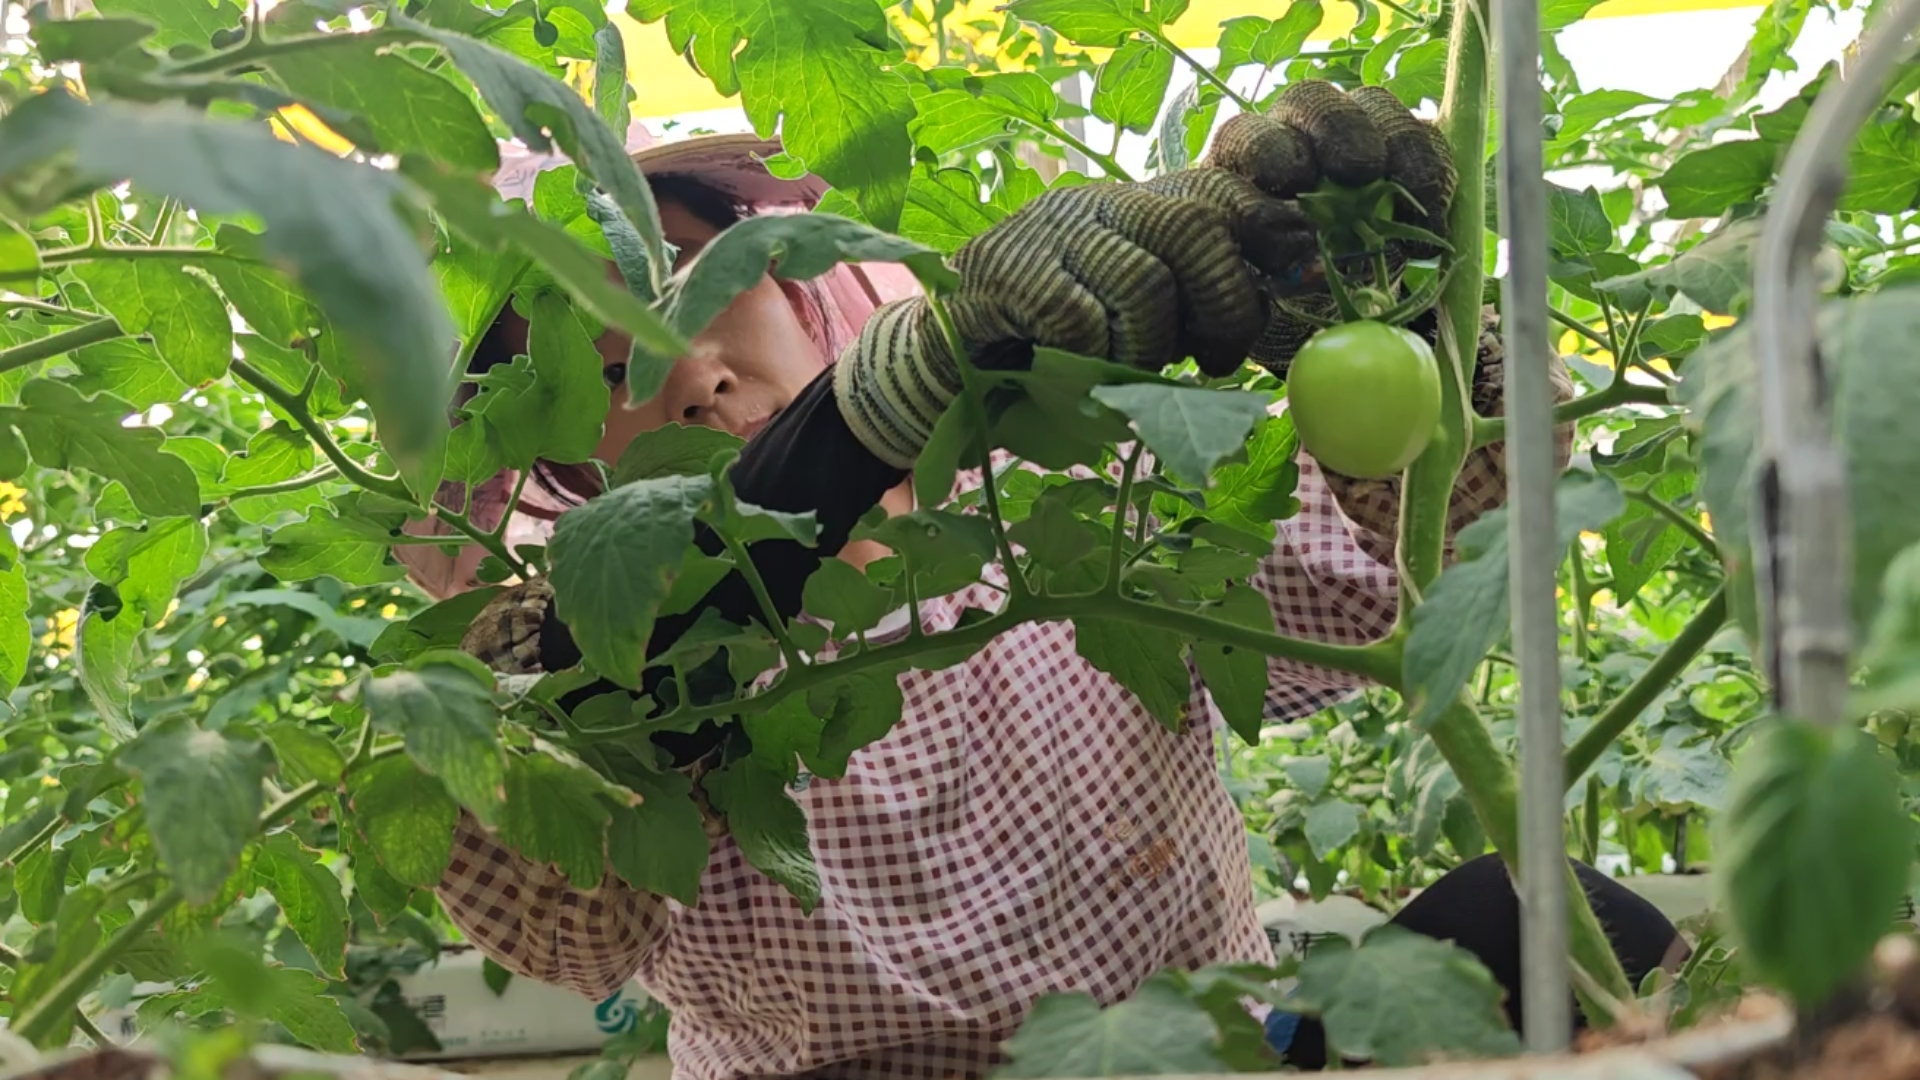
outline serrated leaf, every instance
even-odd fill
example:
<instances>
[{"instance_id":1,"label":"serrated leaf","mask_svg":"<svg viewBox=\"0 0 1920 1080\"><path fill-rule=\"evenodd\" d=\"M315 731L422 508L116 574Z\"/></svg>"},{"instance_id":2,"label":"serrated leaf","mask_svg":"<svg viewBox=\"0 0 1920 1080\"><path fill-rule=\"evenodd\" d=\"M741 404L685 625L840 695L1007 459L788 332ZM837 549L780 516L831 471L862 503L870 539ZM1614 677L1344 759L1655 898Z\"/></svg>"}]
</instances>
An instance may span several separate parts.
<instances>
[{"instance_id":1,"label":"serrated leaf","mask_svg":"<svg viewBox=\"0 0 1920 1080\"><path fill-rule=\"evenodd\" d=\"M105 394L124 400L132 409L144 409L156 403L178 401L187 391L187 387L148 345L132 339L118 339L86 347L70 354L70 361L79 373L67 382L86 396Z\"/></svg>"},{"instance_id":2,"label":"serrated leaf","mask_svg":"<svg viewBox=\"0 0 1920 1080\"><path fill-rule=\"evenodd\" d=\"M1096 668L1109 675L1137 697L1143 706L1166 727L1177 730L1182 722L1191 691L1191 676L1181 657L1186 641L1174 632L1103 618L1083 618L1074 620L1077 653Z\"/></svg>"},{"instance_id":3,"label":"serrated leaf","mask_svg":"<svg viewBox=\"0 0 1920 1080\"><path fill-rule=\"evenodd\" d=\"M793 894L803 912L810 915L820 900L820 881L808 841L806 817L789 796L783 777L750 757L704 777L701 784L717 810L725 815L728 831L749 863Z\"/></svg>"},{"instance_id":4,"label":"serrated leaf","mask_svg":"<svg viewBox=\"0 0 1920 1080\"><path fill-rule=\"evenodd\" d=\"M560 518L549 548L558 615L566 623L588 661L601 674L631 687L638 680L656 612L671 590L685 551L693 542L693 519L712 499L712 481L707 475L663 477L632 483L603 494Z\"/></svg>"},{"instance_id":5,"label":"serrated leaf","mask_svg":"<svg viewBox=\"0 0 1920 1080\"><path fill-rule=\"evenodd\" d=\"M1683 294L1704 309L1717 314L1734 314L1749 296L1753 256L1761 225L1759 219L1745 219L1728 224L1669 262L1631 273L1598 281L1595 288L1614 297L1630 309L1636 309L1652 301L1668 301L1676 294Z\"/></svg>"},{"instance_id":6,"label":"serrated leaf","mask_svg":"<svg viewBox=\"0 0 1920 1080\"><path fill-rule=\"evenodd\" d=\"M1150 4L1145 0L1013 0L1002 8L1014 17L1049 27L1076 44L1102 48L1119 47L1137 30L1156 29L1170 18L1164 3Z\"/></svg>"},{"instance_id":7,"label":"serrated leaf","mask_svg":"<svg viewBox=\"0 0 1920 1080\"><path fill-rule=\"evenodd\" d=\"M1231 729L1251 745L1258 745L1264 714L1268 682L1267 658L1257 651L1210 641L1195 641L1192 656L1211 697ZM1243 585L1230 586L1217 606L1206 613L1225 621L1270 633L1274 632L1273 612L1264 597L1256 590Z\"/></svg>"},{"instance_id":8,"label":"serrated leaf","mask_svg":"<svg viewBox=\"0 0 1920 1080\"><path fill-rule=\"evenodd\" d=\"M343 500L331 508L315 508L304 521L273 530L267 537L268 549L260 560L261 567L282 581L297 582L328 575L348 584L369 585L396 580L404 575L405 568L391 558L392 539L404 516L396 513L361 514Z\"/></svg>"},{"instance_id":9,"label":"serrated leaf","mask_svg":"<svg viewBox=\"0 0 1920 1080\"><path fill-rule=\"evenodd\" d=\"M1890 931L1893 913L1906 890L1911 859L1912 825L1902 803L1897 773L1874 739L1853 728L1820 729L1810 725L1773 722L1759 735L1739 759L1726 814L1716 817L1715 860L1716 891L1745 963L1804 1004L1819 1002L1865 962L1877 940Z\"/></svg>"},{"instance_id":10,"label":"serrated leaf","mask_svg":"<svg viewBox=\"0 0 1920 1080\"><path fill-rule=\"evenodd\" d=\"M1338 937L1315 943L1299 970L1298 998L1319 1011L1330 1046L1341 1054L1389 1066L1412 1065L1447 1056L1485 1058L1514 1054L1520 1048L1501 1008L1502 988L1472 954L1457 946L1395 927L1384 927L1369 934L1357 949Z\"/></svg>"},{"instance_id":11,"label":"serrated leaf","mask_svg":"<svg viewBox=\"0 0 1920 1080\"><path fill-rule=\"evenodd\" d=\"M137 19L154 27L153 43L163 47L188 46L195 51L205 51L216 34L239 27L245 18L245 8L232 0L218 0L212 3L181 4L170 0L101 0L93 5L101 14Z\"/></svg>"},{"instance_id":12,"label":"serrated leaf","mask_svg":"<svg viewBox=\"0 0 1920 1080\"><path fill-rule=\"evenodd\" d=\"M375 660L386 662L405 660L431 648L457 648L475 616L501 590L497 587L485 587L464 592L420 611L404 622L390 623L368 647Z\"/></svg>"},{"instance_id":13,"label":"serrated leaf","mask_svg":"<svg viewBox=\"0 0 1920 1080\"><path fill-rule=\"evenodd\" d=\"M368 149L395 154L420 152L456 167L487 174L500 166L496 142L465 93L448 79L417 66L395 53L382 53L373 43L284 52L267 59L266 65L294 95L306 103L338 110L358 118L378 142Z\"/></svg>"},{"instance_id":14,"label":"serrated leaf","mask_svg":"<svg viewBox=\"0 0 1920 1080\"><path fill-rule=\"evenodd\" d=\"M1297 459L1298 439L1289 413L1262 419L1246 446L1247 461L1219 465L1205 494L1207 517L1224 525L1270 539L1274 534L1274 522L1292 517L1300 506L1294 495L1299 477Z\"/></svg>"},{"instance_id":15,"label":"serrated leaf","mask_svg":"<svg viewBox=\"0 0 1920 1080\"><path fill-rule=\"evenodd\" d=\"M1456 542L1463 559L1443 572L1415 612L1403 662L1406 691L1415 727L1425 727L1442 713L1466 684L1482 658L1505 635L1508 619L1507 516L1504 507L1486 515L1461 531ZM1565 550L1580 532L1599 530L1621 513L1626 503L1617 486L1604 476L1573 473L1563 477L1556 489L1555 550Z\"/></svg>"},{"instance_id":16,"label":"serrated leaf","mask_svg":"<svg viewBox=\"0 0 1920 1080\"><path fill-rule=\"evenodd\" d=\"M1723 143L1688 153L1675 162L1656 182L1667 202L1667 216L1675 218L1714 217L1733 207L1756 200L1772 177L1778 148L1767 142L1751 140Z\"/></svg>"},{"instance_id":17,"label":"serrated leaf","mask_svg":"<svg viewBox=\"0 0 1920 1080\"><path fill-rule=\"evenodd\" d=\"M216 230L216 247L232 257L207 260L205 267L219 284L221 291L253 330L276 344L289 347L309 337L321 322L320 316L296 286L265 264L262 237L226 222Z\"/></svg>"},{"instance_id":18,"label":"serrated leaf","mask_svg":"<svg viewBox=\"0 0 1920 1080\"><path fill-rule=\"evenodd\" d=\"M1071 496L1065 488L1056 486L1046 489L1034 500L1029 514L1008 529L1009 538L1025 552L1042 573L1065 571L1101 546L1106 537L1094 523L1075 514Z\"/></svg>"},{"instance_id":19,"label":"serrated leaf","mask_svg":"<svg viewBox=\"0 0 1920 1080\"><path fill-rule=\"evenodd\" d=\"M1668 729L1631 777L1632 793L1641 801L1670 809L1697 807L1714 811L1720 810L1725 800L1731 769L1727 761L1702 734L1688 727Z\"/></svg>"},{"instance_id":20,"label":"serrated leaf","mask_svg":"<svg viewBox=\"0 0 1920 1080\"><path fill-rule=\"evenodd\" d=\"M1843 210L1888 214L1896 214L1911 208L1920 196L1920 126L1902 109L1895 117L1878 117L1859 132L1849 157L1847 183L1839 208Z\"/></svg>"},{"instance_id":21,"label":"serrated leaf","mask_svg":"<svg viewBox=\"0 0 1920 1080\"><path fill-rule=\"evenodd\" d=\"M870 528L862 526L853 531L852 539L873 539L904 557L912 569L922 599L949 593L979 580L981 568L995 556L995 544L990 525L977 515L966 515L938 510L920 510L890 517Z\"/></svg>"},{"instance_id":22,"label":"serrated leaf","mask_svg":"<svg viewBox=\"0 0 1920 1080\"><path fill-rule=\"evenodd\" d=\"M860 571L839 559L826 559L807 579L803 592L803 608L808 614L831 623L835 634L843 638L874 628L896 605L891 590L876 585Z\"/></svg>"},{"instance_id":23,"label":"serrated leaf","mask_svg":"<svg viewBox=\"0 0 1920 1080\"><path fill-rule=\"evenodd\" d=\"M807 213L750 217L729 228L707 244L685 275L669 308L674 327L688 338L698 333L740 295L771 272L778 279L807 280L820 276L841 262L879 261L904 263L930 291L948 288L957 280L938 253L865 224L827 214Z\"/></svg>"},{"instance_id":24,"label":"serrated leaf","mask_svg":"<svg viewBox=\"0 0 1920 1080\"><path fill-rule=\"evenodd\" d=\"M1317 799L1325 790L1331 774L1331 759L1323 754L1300 757L1290 757L1283 760L1281 766L1291 784L1310 799Z\"/></svg>"},{"instance_id":25,"label":"serrated leaf","mask_svg":"<svg viewBox=\"0 0 1920 1080\"><path fill-rule=\"evenodd\" d=\"M1323 9L1320 0L1301 0L1290 4L1278 20L1246 15L1222 22L1218 46L1220 53L1219 67L1226 72L1249 63L1269 68L1291 59L1298 54L1308 38L1323 20Z\"/></svg>"},{"instance_id":26,"label":"serrated leaf","mask_svg":"<svg viewBox=\"0 0 1920 1080\"><path fill-rule=\"evenodd\" d=\"M190 901L200 902L217 896L255 833L263 806L264 751L260 743L177 724L150 729L122 750L118 761L142 782L142 805L162 864Z\"/></svg>"},{"instance_id":27,"label":"serrated leaf","mask_svg":"<svg viewBox=\"0 0 1920 1080\"><path fill-rule=\"evenodd\" d=\"M1144 443L1173 473L1195 484L1207 482L1215 464L1242 448L1252 427L1266 412L1268 401L1263 395L1238 391L1220 391L1152 383L1095 387L1092 392L1094 399L1127 417Z\"/></svg>"},{"instance_id":28,"label":"serrated leaf","mask_svg":"<svg viewBox=\"0 0 1920 1080\"><path fill-rule=\"evenodd\" d=\"M1333 799L1312 804L1306 809L1303 828L1313 854L1316 858L1324 860L1359 834L1363 812L1359 806L1343 800Z\"/></svg>"},{"instance_id":29,"label":"serrated leaf","mask_svg":"<svg viewBox=\"0 0 1920 1080\"><path fill-rule=\"evenodd\" d=\"M806 755L809 766L817 776L836 779L845 775L850 756L860 749L884 737L901 718L904 702L895 671L880 669L853 674L809 691L808 704L815 715L825 718L818 739L818 753Z\"/></svg>"},{"instance_id":30,"label":"serrated leaf","mask_svg":"<svg viewBox=\"0 0 1920 1080\"><path fill-rule=\"evenodd\" d=\"M1012 1062L994 1071L995 1078L1031 1078L1217 1074L1230 1071L1215 1051L1216 1025L1211 1015L1180 990L1167 975L1149 978L1131 998L1107 1008L1085 993L1054 993L1041 996L1017 1033L1005 1045Z\"/></svg>"},{"instance_id":31,"label":"serrated leaf","mask_svg":"<svg viewBox=\"0 0 1920 1080\"><path fill-rule=\"evenodd\" d=\"M541 752L514 757L506 772L506 797L501 812L500 837L516 850L535 860L553 863L566 873L574 888L589 889L599 885L605 870L605 841L609 819L608 806L597 796L606 786L596 773Z\"/></svg>"},{"instance_id":32,"label":"serrated leaf","mask_svg":"<svg viewBox=\"0 0 1920 1080\"><path fill-rule=\"evenodd\" d=\"M116 588L123 602L138 609L147 625L153 625L163 618L179 584L197 570L209 544L205 526L196 518L163 519L143 528L121 527L108 532L86 553L86 569L102 582Z\"/></svg>"},{"instance_id":33,"label":"serrated leaf","mask_svg":"<svg viewBox=\"0 0 1920 1080\"><path fill-rule=\"evenodd\" d=\"M1098 68L1090 106L1095 116L1128 130L1144 134L1157 119L1173 70L1174 56L1154 42L1141 38L1130 38Z\"/></svg>"},{"instance_id":34,"label":"serrated leaf","mask_svg":"<svg viewBox=\"0 0 1920 1080\"><path fill-rule=\"evenodd\" d=\"M469 418L451 433L448 449L449 473L470 483L481 483L504 469L526 470L537 460L576 464L592 459L601 437L611 394L602 373L604 363L592 339L563 296L547 291L531 301L528 354L489 369L479 380L475 394L463 408Z\"/></svg>"},{"instance_id":35,"label":"serrated leaf","mask_svg":"<svg viewBox=\"0 0 1920 1080\"><path fill-rule=\"evenodd\" d=\"M107 260L80 263L73 272L127 333L150 335L156 351L181 381L192 387L221 378L231 357L232 333L226 309L215 289L177 263L151 259Z\"/></svg>"},{"instance_id":36,"label":"serrated leaf","mask_svg":"<svg viewBox=\"0 0 1920 1080\"><path fill-rule=\"evenodd\" d=\"M897 226L914 147L905 127L913 114L906 79L893 68L897 54L883 10L864 0L815 0L803 5L774 6L742 0L639 0L628 11L644 23L663 19L673 48L685 52L723 95L737 92L753 128L765 137L781 128L785 150L805 161L812 171L855 199L865 220L886 231Z\"/></svg>"},{"instance_id":37,"label":"serrated leaf","mask_svg":"<svg viewBox=\"0 0 1920 1080\"><path fill-rule=\"evenodd\" d=\"M109 586L91 588L80 610L76 639L76 676L85 694L99 714L105 730L117 740L132 739L135 732L131 711L133 669L143 624L137 614L127 611Z\"/></svg>"},{"instance_id":38,"label":"serrated leaf","mask_svg":"<svg viewBox=\"0 0 1920 1080\"><path fill-rule=\"evenodd\" d=\"M123 428L121 420L134 410L123 402L104 394L87 399L66 383L37 378L21 387L19 407L0 406L0 429L10 426L18 431L35 463L49 469L79 468L122 483L139 511L157 517L197 515L200 504L197 478L185 462L161 450L165 437L149 427Z\"/></svg>"},{"instance_id":39,"label":"serrated leaf","mask_svg":"<svg viewBox=\"0 0 1920 1080\"><path fill-rule=\"evenodd\" d=\"M268 725L262 732L273 747L282 775L297 784L311 780L333 787L338 786L344 774L345 758L338 746L318 732L291 722Z\"/></svg>"},{"instance_id":40,"label":"serrated leaf","mask_svg":"<svg viewBox=\"0 0 1920 1080\"><path fill-rule=\"evenodd\" d=\"M499 711L493 702L490 681L482 681L468 666L427 655L402 670L368 680L361 693L371 722L390 732L404 736L408 754L419 767L440 780L455 800L473 812L483 823L492 824L500 813L507 773L498 731Z\"/></svg>"},{"instance_id":41,"label":"serrated leaf","mask_svg":"<svg viewBox=\"0 0 1920 1080\"><path fill-rule=\"evenodd\" d=\"M271 891L290 927L328 978L345 978L344 964L348 933L348 910L339 879L318 861L317 853L302 846L291 833L282 832L267 838L254 867L261 884Z\"/></svg>"},{"instance_id":42,"label":"serrated leaf","mask_svg":"<svg viewBox=\"0 0 1920 1080\"><path fill-rule=\"evenodd\" d=\"M628 782L641 798L639 805L612 807L608 835L608 858L615 873L633 888L668 896L690 906L698 901L700 882L710 857L711 843L705 832L699 809L692 800L692 783L680 772L636 774Z\"/></svg>"},{"instance_id":43,"label":"serrated leaf","mask_svg":"<svg viewBox=\"0 0 1920 1080\"><path fill-rule=\"evenodd\" d=\"M676 475L709 476L714 458L723 452L739 450L744 444L740 438L728 432L714 428L670 423L660 428L640 433L625 448L613 470L612 486L619 487L636 481Z\"/></svg>"},{"instance_id":44,"label":"serrated leaf","mask_svg":"<svg viewBox=\"0 0 1920 1080\"><path fill-rule=\"evenodd\" d=\"M458 806L437 780L420 772L409 760L387 757L355 771L348 779L349 798L353 812L351 820L364 834L379 862L399 883L422 888L437 887L452 855L452 836L458 819Z\"/></svg>"}]
</instances>

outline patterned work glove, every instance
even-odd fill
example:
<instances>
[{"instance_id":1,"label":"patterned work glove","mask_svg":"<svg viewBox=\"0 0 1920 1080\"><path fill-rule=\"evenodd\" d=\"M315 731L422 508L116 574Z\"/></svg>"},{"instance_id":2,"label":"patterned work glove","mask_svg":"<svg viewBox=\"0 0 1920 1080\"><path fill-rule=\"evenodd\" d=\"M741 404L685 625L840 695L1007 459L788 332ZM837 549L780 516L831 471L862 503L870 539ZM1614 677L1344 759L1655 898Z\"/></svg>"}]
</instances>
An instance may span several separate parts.
<instances>
[{"instance_id":1,"label":"patterned work glove","mask_svg":"<svg viewBox=\"0 0 1920 1080\"><path fill-rule=\"evenodd\" d=\"M1028 363L1033 346L1053 347L1152 370L1191 354L1208 375L1228 374L1250 355L1279 372L1313 330L1276 308L1271 293L1312 291L1320 243L1312 220L1293 199L1326 182L1352 186L1390 178L1412 193L1420 208L1402 200L1397 211L1410 225L1441 221L1454 184L1443 139L1383 90L1368 88L1349 95L1324 82L1290 86L1267 116L1240 116L1226 125L1204 165L1141 183L1101 183L1050 191L962 247L953 259L961 284L946 302L960 340L976 365L1009 369ZM910 467L961 386L958 366L924 298L910 298L880 307L836 364L835 391L841 413L868 450L895 467Z\"/></svg>"}]
</instances>

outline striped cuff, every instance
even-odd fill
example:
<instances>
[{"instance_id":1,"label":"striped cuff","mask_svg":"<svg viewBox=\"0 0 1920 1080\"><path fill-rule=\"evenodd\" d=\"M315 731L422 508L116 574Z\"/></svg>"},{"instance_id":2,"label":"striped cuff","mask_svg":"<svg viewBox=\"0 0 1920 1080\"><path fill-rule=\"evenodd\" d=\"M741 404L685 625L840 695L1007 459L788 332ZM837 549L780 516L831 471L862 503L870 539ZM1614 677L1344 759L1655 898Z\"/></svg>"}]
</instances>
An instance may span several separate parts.
<instances>
[{"instance_id":1,"label":"striped cuff","mask_svg":"<svg viewBox=\"0 0 1920 1080\"><path fill-rule=\"evenodd\" d=\"M912 468L940 416L961 391L959 372L928 313L923 299L909 298L884 305L875 311L856 340L840 355L834 375L835 398L841 413L856 438L879 459L897 468Z\"/></svg>"}]
</instances>

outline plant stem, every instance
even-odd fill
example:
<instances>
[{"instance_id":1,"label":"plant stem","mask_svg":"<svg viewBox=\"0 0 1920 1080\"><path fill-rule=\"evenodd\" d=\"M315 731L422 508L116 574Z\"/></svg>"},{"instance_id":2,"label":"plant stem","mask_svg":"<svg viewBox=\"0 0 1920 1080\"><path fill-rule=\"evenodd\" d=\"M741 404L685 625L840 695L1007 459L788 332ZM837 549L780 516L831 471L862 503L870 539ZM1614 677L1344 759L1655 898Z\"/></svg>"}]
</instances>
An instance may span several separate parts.
<instances>
[{"instance_id":1,"label":"plant stem","mask_svg":"<svg viewBox=\"0 0 1920 1080\"><path fill-rule=\"evenodd\" d=\"M1131 183L1134 178L1110 155L1099 151L1053 122L1022 119L1022 122L1074 149L1101 166L1110 179Z\"/></svg>"},{"instance_id":2,"label":"plant stem","mask_svg":"<svg viewBox=\"0 0 1920 1080\"><path fill-rule=\"evenodd\" d=\"M337 467L325 466L300 476L279 482L237 489L222 500L223 505L230 504L236 500L244 498L282 494L303 489L339 477Z\"/></svg>"},{"instance_id":3,"label":"plant stem","mask_svg":"<svg viewBox=\"0 0 1920 1080\"><path fill-rule=\"evenodd\" d=\"M1082 618L1107 618L1175 632L1186 637L1220 642L1260 653L1358 675L1391 688L1400 685L1400 644L1395 638L1360 646L1330 644L1261 631L1194 612L1101 592L1067 596L1034 596L1022 604L1011 602L999 612L976 623L937 635L910 637L895 644L867 649L847 657L792 670L762 694L696 707L682 707L664 715L624 726L593 729L587 741L606 741L723 716L758 715L793 694L876 667L909 667L914 658L928 652L979 648L1017 625Z\"/></svg>"},{"instance_id":4,"label":"plant stem","mask_svg":"<svg viewBox=\"0 0 1920 1080\"><path fill-rule=\"evenodd\" d=\"M1563 424L1628 404L1667 406L1672 404L1668 388L1664 386L1647 386L1629 382L1621 374L1605 388L1556 406L1553 417L1556 424ZM1476 417L1473 422L1473 444L1476 449L1501 441L1505 435L1505 420L1501 417Z\"/></svg>"},{"instance_id":5,"label":"plant stem","mask_svg":"<svg viewBox=\"0 0 1920 1080\"><path fill-rule=\"evenodd\" d=\"M59 1020L77 1007L80 999L127 949L185 899L183 892L174 887L152 901L100 947L93 951L22 1015L16 1017L10 1028L35 1046L46 1046Z\"/></svg>"},{"instance_id":6,"label":"plant stem","mask_svg":"<svg viewBox=\"0 0 1920 1080\"><path fill-rule=\"evenodd\" d=\"M1516 781L1509 758L1495 743L1474 707L1464 698L1457 701L1433 723L1429 733L1456 776L1481 825L1513 874L1517 874L1519 842ZM1572 879L1568 889L1569 948L1573 961L1612 998L1631 1001L1632 995L1626 976L1577 879ZM1583 994L1582 1005L1592 1019L1603 1025L1612 1020L1603 1003Z\"/></svg>"},{"instance_id":7,"label":"plant stem","mask_svg":"<svg viewBox=\"0 0 1920 1080\"><path fill-rule=\"evenodd\" d=\"M64 823L64 817L57 815L49 823L33 836L28 839L12 852L7 854L4 859L5 865L13 865L49 843Z\"/></svg>"},{"instance_id":8,"label":"plant stem","mask_svg":"<svg viewBox=\"0 0 1920 1080\"><path fill-rule=\"evenodd\" d=\"M1590 865L1597 865L1602 819L1601 798L1604 790L1597 776L1591 776L1586 779L1587 788L1583 806L1583 824L1582 835L1583 859Z\"/></svg>"},{"instance_id":9,"label":"plant stem","mask_svg":"<svg viewBox=\"0 0 1920 1080\"><path fill-rule=\"evenodd\" d=\"M1629 496L1656 511L1685 533L1709 555L1718 551L1717 543L1713 536L1704 529L1696 519L1676 507L1645 490L1634 490L1629 492Z\"/></svg>"},{"instance_id":10,"label":"plant stem","mask_svg":"<svg viewBox=\"0 0 1920 1080\"><path fill-rule=\"evenodd\" d=\"M470 520L466 514L437 506L433 509L435 516L453 527L471 542L478 545L500 560L522 578L527 579L535 576L533 569L525 562L512 553L506 546L499 531L484 530Z\"/></svg>"},{"instance_id":11,"label":"plant stem","mask_svg":"<svg viewBox=\"0 0 1920 1080\"><path fill-rule=\"evenodd\" d=\"M737 570L746 581L761 611L762 618L776 641L790 669L804 668L809 664L788 633L785 620L780 614L758 569L753 562L745 544L731 536L723 534L721 538L734 561Z\"/></svg>"},{"instance_id":12,"label":"plant stem","mask_svg":"<svg viewBox=\"0 0 1920 1080\"><path fill-rule=\"evenodd\" d=\"M90 345L128 335L112 317L105 317L65 330L0 350L0 373L4 373Z\"/></svg>"},{"instance_id":13,"label":"plant stem","mask_svg":"<svg viewBox=\"0 0 1920 1080\"><path fill-rule=\"evenodd\" d=\"M230 253L207 247L175 246L111 246L103 244L92 244L46 251L40 255L43 266L54 266L107 259L167 260L190 262L222 260L237 261L248 261Z\"/></svg>"},{"instance_id":14,"label":"plant stem","mask_svg":"<svg viewBox=\"0 0 1920 1080\"><path fill-rule=\"evenodd\" d=\"M1728 615L1728 599L1723 585L1703 606L1663 651L1619 697L1596 719L1567 752L1565 774L1569 787L1578 782L1604 752L1705 647L1725 623Z\"/></svg>"},{"instance_id":15,"label":"plant stem","mask_svg":"<svg viewBox=\"0 0 1920 1080\"><path fill-rule=\"evenodd\" d=\"M1260 110L1256 104L1232 89L1222 77L1187 53L1159 30L1147 30L1148 34L1163 48L1193 69L1197 77L1214 85L1221 93L1234 102L1245 112L1256 113Z\"/></svg>"},{"instance_id":16,"label":"plant stem","mask_svg":"<svg viewBox=\"0 0 1920 1080\"><path fill-rule=\"evenodd\" d=\"M116 1045L86 1014L84 1010L75 1007L73 1021L75 1026L99 1048L105 1049ZM17 972L25 962L23 957L13 949L0 944L0 965Z\"/></svg>"},{"instance_id":17,"label":"plant stem","mask_svg":"<svg viewBox=\"0 0 1920 1080\"><path fill-rule=\"evenodd\" d=\"M1614 342L1610 333L1602 334L1571 315L1556 308L1550 308L1549 312L1554 321L1571 330L1604 349L1610 354L1617 356L1619 351L1614 347Z\"/></svg>"},{"instance_id":18,"label":"plant stem","mask_svg":"<svg viewBox=\"0 0 1920 1080\"><path fill-rule=\"evenodd\" d=\"M381 476L369 472L346 455L323 425L314 417L308 407L305 393L289 392L270 377L243 360L231 360L230 369L236 378L254 388L288 414L316 445L344 478L367 490L406 502L412 502L412 494L398 478Z\"/></svg>"},{"instance_id":19,"label":"plant stem","mask_svg":"<svg viewBox=\"0 0 1920 1080\"><path fill-rule=\"evenodd\" d=\"M58 316L72 316L76 314L72 309L52 303L29 299L0 299L0 313L22 310Z\"/></svg>"},{"instance_id":20,"label":"plant stem","mask_svg":"<svg viewBox=\"0 0 1920 1080\"><path fill-rule=\"evenodd\" d=\"M1108 574L1104 590L1117 596L1123 565L1122 553L1126 536L1127 517L1138 459L1143 451L1144 444L1136 442L1124 460L1122 476L1114 509L1114 519L1111 530Z\"/></svg>"},{"instance_id":21,"label":"plant stem","mask_svg":"<svg viewBox=\"0 0 1920 1080\"><path fill-rule=\"evenodd\" d=\"M361 48L416 41L417 35L399 28L383 27L374 30L356 33L320 33L270 41L251 36L232 48L167 67L162 74L173 76L216 73L251 64L262 59L299 52L345 46Z\"/></svg>"},{"instance_id":22,"label":"plant stem","mask_svg":"<svg viewBox=\"0 0 1920 1080\"><path fill-rule=\"evenodd\" d=\"M1588 623L1591 617L1591 601L1594 587L1587 581L1582 548L1577 537L1570 549L1569 558L1575 604L1574 641L1576 656L1584 662L1589 656Z\"/></svg>"}]
</instances>

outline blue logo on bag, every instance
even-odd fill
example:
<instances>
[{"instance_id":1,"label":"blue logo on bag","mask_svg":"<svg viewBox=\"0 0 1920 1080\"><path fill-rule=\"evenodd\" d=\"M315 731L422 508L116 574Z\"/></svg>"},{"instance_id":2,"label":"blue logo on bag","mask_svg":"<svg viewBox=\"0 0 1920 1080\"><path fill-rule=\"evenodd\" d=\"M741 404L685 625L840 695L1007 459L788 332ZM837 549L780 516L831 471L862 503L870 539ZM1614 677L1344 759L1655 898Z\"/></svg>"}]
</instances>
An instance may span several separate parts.
<instances>
[{"instance_id":1,"label":"blue logo on bag","mask_svg":"<svg viewBox=\"0 0 1920 1080\"><path fill-rule=\"evenodd\" d=\"M595 1009L596 1026L602 1033L610 1035L622 1034L634 1030L640 1011L640 1003L626 996L623 988L600 1002Z\"/></svg>"}]
</instances>

